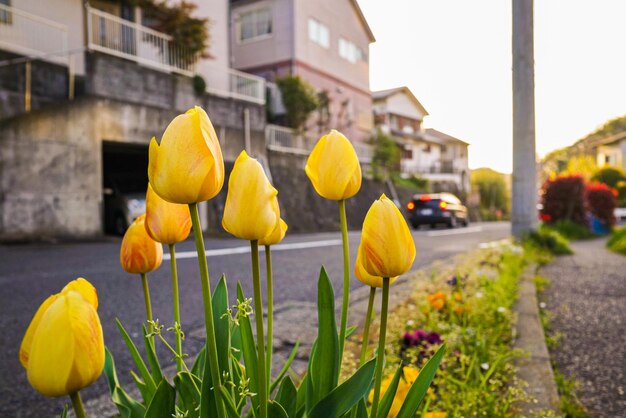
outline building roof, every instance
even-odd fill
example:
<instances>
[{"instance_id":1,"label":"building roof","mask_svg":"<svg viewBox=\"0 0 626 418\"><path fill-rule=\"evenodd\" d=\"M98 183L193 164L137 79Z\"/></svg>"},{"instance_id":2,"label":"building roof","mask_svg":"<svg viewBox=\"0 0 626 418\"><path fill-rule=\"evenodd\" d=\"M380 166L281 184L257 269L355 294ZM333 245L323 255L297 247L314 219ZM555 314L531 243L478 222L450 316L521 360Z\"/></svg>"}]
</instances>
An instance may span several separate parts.
<instances>
[{"instance_id":1,"label":"building roof","mask_svg":"<svg viewBox=\"0 0 626 418\"><path fill-rule=\"evenodd\" d=\"M356 12L358 17L362 24L367 34L370 41L370 43L374 43L376 40L370 27L357 1L358 0L350 0L350 2L353 6Z\"/></svg>"},{"instance_id":2,"label":"building roof","mask_svg":"<svg viewBox=\"0 0 626 418\"><path fill-rule=\"evenodd\" d=\"M469 143L455 137L449 135L437 130L428 127L425 131L425 135L426 139L435 140L439 140L437 141L442 143L451 142L455 142L460 143L465 145L469 145Z\"/></svg>"},{"instance_id":3,"label":"building roof","mask_svg":"<svg viewBox=\"0 0 626 418\"><path fill-rule=\"evenodd\" d=\"M406 95L417 106L421 113L425 116L429 115L428 111L424 107L414 95L409 88L404 86L394 88L372 92L372 96L373 100L381 100L398 93L402 93Z\"/></svg>"}]
</instances>

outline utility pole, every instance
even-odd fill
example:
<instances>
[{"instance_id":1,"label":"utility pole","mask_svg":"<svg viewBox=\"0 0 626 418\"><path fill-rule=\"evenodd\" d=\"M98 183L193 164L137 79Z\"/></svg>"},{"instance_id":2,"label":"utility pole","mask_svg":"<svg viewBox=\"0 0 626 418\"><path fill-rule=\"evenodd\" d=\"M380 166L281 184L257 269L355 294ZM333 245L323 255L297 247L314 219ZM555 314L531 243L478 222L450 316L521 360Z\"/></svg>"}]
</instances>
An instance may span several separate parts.
<instances>
[{"instance_id":1,"label":"utility pole","mask_svg":"<svg viewBox=\"0 0 626 418\"><path fill-rule=\"evenodd\" d=\"M512 187L512 232L515 237L520 237L537 226L537 197L535 143L534 71L533 22L533 0L512 0L512 11L513 91L513 164Z\"/></svg>"}]
</instances>

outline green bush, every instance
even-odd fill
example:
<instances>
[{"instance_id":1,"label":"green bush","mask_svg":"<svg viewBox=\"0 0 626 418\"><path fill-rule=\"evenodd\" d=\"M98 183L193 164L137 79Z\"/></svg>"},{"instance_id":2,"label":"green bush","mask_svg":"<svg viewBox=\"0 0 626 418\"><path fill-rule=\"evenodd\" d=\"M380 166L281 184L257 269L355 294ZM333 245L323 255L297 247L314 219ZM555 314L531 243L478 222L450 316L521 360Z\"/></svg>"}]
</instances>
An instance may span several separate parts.
<instances>
[{"instance_id":1,"label":"green bush","mask_svg":"<svg viewBox=\"0 0 626 418\"><path fill-rule=\"evenodd\" d=\"M286 125L298 131L302 130L311 113L317 109L319 105L318 97L316 91L310 84L303 80L298 76L289 75L275 80L281 92L282 100L286 110Z\"/></svg>"},{"instance_id":2,"label":"green bush","mask_svg":"<svg viewBox=\"0 0 626 418\"><path fill-rule=\"evenodd\" d=\"M525 243L531 246L542 250L546 250L555 255L565 255L574 254L570 247L568 240L555 230L548 228L542 226L536 231L527 234L525 238Z\"/></svg>"},{"instance_id":3,"label":"green bush","mask_svg":"<svg viewBox=\"0 0 626 418\"><path fill-rule=\"evenodd\" d=\"M593 238L595 235L586 227L576 223L570 220L561 220L551 224L547 225L542 225L542 228L548 230L553 230L569 240L577 240Z\"/></svg>"},{"instance_id":4,"label":"green bush","mask_svg":"<svg viewBox=\"0 0 626 418\"><path fill-rule=\"evenodd\" d=\"M615 189L620 181L626 180L626 176L623 171L612 167L604 167L595 172L591 179L591 180L606 184L606 185Z\"/></svg>"},{"instance_id":5,"label":"green bush","mask_svg":"<svg viewBox=\"0 0 626 418\"><path fill-rule=\"evenodd\" d=\"M607 242L607 247L611 250L622 255L626 255L626 226L615 230L610 237Z\"/></svg>"}]
</instances>

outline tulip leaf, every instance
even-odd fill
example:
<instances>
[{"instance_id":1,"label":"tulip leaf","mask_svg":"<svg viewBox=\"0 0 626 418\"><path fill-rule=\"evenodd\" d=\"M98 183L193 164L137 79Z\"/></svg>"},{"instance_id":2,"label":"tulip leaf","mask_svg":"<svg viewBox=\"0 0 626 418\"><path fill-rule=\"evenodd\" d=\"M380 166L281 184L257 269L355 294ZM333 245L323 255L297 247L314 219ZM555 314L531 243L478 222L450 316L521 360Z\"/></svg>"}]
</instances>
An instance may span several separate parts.
<instances>
[{"instance_id":1,"label":"tulip leaf","mask_svg":"<svg viewBox=\"0 0 626 418\"><path fill-rule=\"evenodd\" d=\"M300 344L300 340L298 339L291 352L289 356L278 375L274 382L271 384L269 392L271 394L281 381L281 380L289 369L297 353Z\"/></svg>"},{"instance_id":2,"label":"tulip leaf","mask_svg":"<svg viewBox=\"0 0 626 418\"><path fill-rule=\"evenodd\" d=\"M359 402L357 406L356 415L354 418L369 418L368 415L367 407L366 405L365 398L362 398Z\"/></svg>"},{"instance_id":3,"label":"tulip leaf","mask_svg":"<svg viewBox=\"0 0 626 418\"><path fill-rule=\"evenodd\" d=\"M150 365L151 372L154 382L158 382L163 379L163 375L161 369L155 350L154 343L154 339L147 337L147 332L144 325L142 327L143 335L146 354Z\"/></svg>"},{"instance_id":4,"label":"tulip leaf","mask_svg":"<svg viewBox=\"0 0 626 418\"><path fill-rule=\"evenodd\" d=\"M60 416L60 418L67 418L68 410L68 406L69 405L65 404L64 408Z\"/></svg>"},{"instance_id":5,"label":"tulip leaf","mask_svg":"<svg viewBox=\"0 0 626 418\"><path fill-rule=\"evenodd\" d=\"M394 375L389 385L386 389L383 396L380 400L378 413L376 418L386 418L391 407L396 394L400 379L403 377L403 369L401 365Z\"/></svg>"},{"instance_id":6,"label":"tulip leaf","mask_svg":"<svg viewBox=\"0 0 626 418\"><path fill-rule=\"evenodd\" d=\"M144 418L170 418L175 415L176 395L176 390L168 383L166 379L162 379L159 384L155 393L145 413Z\"/></svg>"},{"instance_id":7,"label":"tulip leaf","mask_svg":"<svg viewBox=\"0 0 626 418\"><path fill-rule=\"evenodd\" d=\"M416 413L422 400L426 393L438 369L440 363L445 352L445 344L443 344L434 355L421 370L417 378L409 390L402 406L396 418L412 418Z\"/></svg>"},{"instance_id":8,"label":"tulip leaf","mask_svg":"<svg viewBox=\"0 0 626 418\"><path fill-rule=\"evenodd\" d=\"M199 377L204 369L205 358L206 354L206 345L202 347L202 348L198 354L192 367L191 372L195 376Z\"/></svg>"},{"instance_id":9,"label":"tulip leaf","mask_svg":"<svg viewBox=\"0 0 626 418\"><path fill-rule=\"evenodd\" d=\"M268 404L268 415L273 418L290 418L285 410L280 404L275 401L270 400Z\"/></svg>"},{"instance_id":10,"label":"tulip leaf","mask_svg":"<svg viewBox=\"0 0 626 418\"><path fill-rule=\"evenodd\" d=\"M114 363L113 357L108 349L105 349L105 359L104 372L110 391L112 401L117 407L120 414L121 418L141 418L144 416L145 410L144 406L132 398L120 387Z\"/></svg>"},{"instance_id":11,"label":"tulip leaf","mask_svg":"<svg viewBox=\"0 0 626 418\"><path fill-rule=\"evenodd\" d=\"M258 393L258 356L249 316L237 312L238 320L240 325L242 349L242 352L244 360L246 377L249 378L249 390L253 393ZM241 304L246 300L240 283L238 281L237 288L237 294L238 304ZM258 397L254 396L252 400L253 409L255 410L259 407Z\"/></svg>"},{"instance_id":12,"label":"tulip leaf","mask_svg":"<svg viewBox=\"0 0 626 418\"><path fill-rule=\"evenodd\" d=\"M357 326L349 326L351 327L347 327L346 332L346 339L350 337L357 329Z\"/></svg>"},{"instance_id":13,"label":"tulip leaf","mask_svg":"<svg viewBox=\"0 0 626 418\"><path fill-rule=\"evenodd\" d=\"M221 392L221 396L224 403L227 414L229 418L240 418L240 415L227 389L223 386L220 387Z\"/></svg>"},{"instance_id":14,"label":"tulip leaf","mask_svg":"<svg viewBox=\"0 0 626 418\"><path fill-rule=\"evenodd\" d=\"M130 370L131 377L132 377L143 398L146 403L150 398L151 400L152 395L149 391L146 384L143 381L133 370Z\"/></svg>"},{"instance_id":15,"label":"tulip leaf","mask_svg":"<svg viewBox=\"0 0 626 418\"><path fill-rule=\"evenodd\" d=\"M154 380L134 343L127 332L122 325L120 321L116 317L116 324L136 366L137 367L145 385L146 385L146 389L149 395L149 399L143 398L146 403L152 396L156 390L156 385Z\"/></svg>"},{"instance_id":16,"label":"tulip leaf","mask_svg":"<svg viewBox=\"0 0 626 418\"><path fill-rule=\"evenodd\" d=\"M275 400L282 406L289 417L294 417L296 413L297 407L297 391L295 386L291 378L287 375L282 381L276 396Z\"/></svg>"},{"instance_id":17,"label":"tulip leaf","mask_svg":"<svg viewBox=\"0 0 626 418\"><path fill-rule=\"evenodd\" d=\"M312 352L309 364L309 377L311 384L311 395L309 407L316 404L336 387L338 382L340 366L339 353L339 344L335 316L334 293L332 285L323 266L320 272L318 283L318 334L315 345L315 349Z\"/></svg>"},{"instance_id":18,"label":"tulip leaf","mask_svg":"<svg viewBox=\"0 0 626 418\"><path fill-rule=\"evenodd\" d=\"M179 396L180 408L184 413L187 413L186 418L198 418L200 414L200 406L201 402L199 389L202 383L198 377L186 372L180 372L173 379L176 390Z\"/></svg>"},{"instance_id":19,"label":"tulip leaf","mask_svg":"<svg viewBox=\"0 0 626 418\"><path fill-rule=\"evenodd\" d=\"M370 389L374 375L376 360L372 359L358 370L353 375L340 385L333 390L312 408L311 412L306 416L309 418L338 418L347 412L361 400L364 398Z\"/></svg>"},{"instance_id":20,"label":"tulip leaf","mask_svg":"<svg viewBox=\"0 0 626 418\"><path fill-rule=\"evenodd\" d=\"M214 324L216 338L220 376L225 372L229 372L230 360L230 334L228 293L225 277L223 274L213 293L212 301Z\"/></svg>"}]
</instances>

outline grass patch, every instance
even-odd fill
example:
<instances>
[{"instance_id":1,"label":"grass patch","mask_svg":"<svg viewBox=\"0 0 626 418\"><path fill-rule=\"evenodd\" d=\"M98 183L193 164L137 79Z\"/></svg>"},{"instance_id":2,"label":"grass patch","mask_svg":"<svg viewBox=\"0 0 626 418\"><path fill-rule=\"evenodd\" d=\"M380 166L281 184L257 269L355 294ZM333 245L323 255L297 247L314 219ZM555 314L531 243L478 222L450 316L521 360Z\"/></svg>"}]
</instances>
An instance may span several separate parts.
<instances>
[{"instance_id":1,"label":"grass patch","mask_svg":"<svg viewBox=\"0 0 626 418\"><path fill-rule=\"evenodd\" d=\"M524 239L525 246L537 253L540 254L546 251L553 255L568 255L573 254L573 252L569 245L568 239L566 238L557 231L553 229L542 225L538 230L528 233Z\"/></svg>"},{"instance_id":2,"label":"grass patch","mask_svg":"<svg viewBox=\"0 0 626 418\"><path fill-rule=\"evenodd\" d=\"M607 242L607 246L610 250L623 255L626 255L626 227L620 227L622 228L615 229L609 238Z\"/></svg>"},{"instance_id":3,"label":"grass patch","mask_svg":"<svg viewBox=\"0 0 626 418\"><path fill-rule=\"evenodd\" d=\"M560 235L569 240L579 240L588 239L596 237L587 227L574 222L570 220L561 220L551 224L544 224L539 228L542 229L552 230L558 232Z\"/></svg>"},{"instance_id":4,"label":"grass patch","mask_svg":"<svg viewBox=\"0 0 626 418\"><path fill-rule=\"evenodd\" d=\"M400 364L421 368L443 341L447 344L447 351L434 381L433 390L421 406L419 416L429 412L445 412L448 417L513 417L513 403L529 399L524 389L525 383L517 380L514 359L524 354L512 349L514 315L512 310L518 294L518 280L526 265L529 256L518 246L504 244L465 255L454 263L435 266L430 277L421 274L421 280L415 280L414 290L409 299L393 308L389 318L386 375L392 374ZM348 357L357 358L361 345L361 335L356 335L347 343ZM378 330L374 327L371 332L371 342L376 341ZM370 345L370 356L376 347Z\"/></svg>"}]
</instances>

